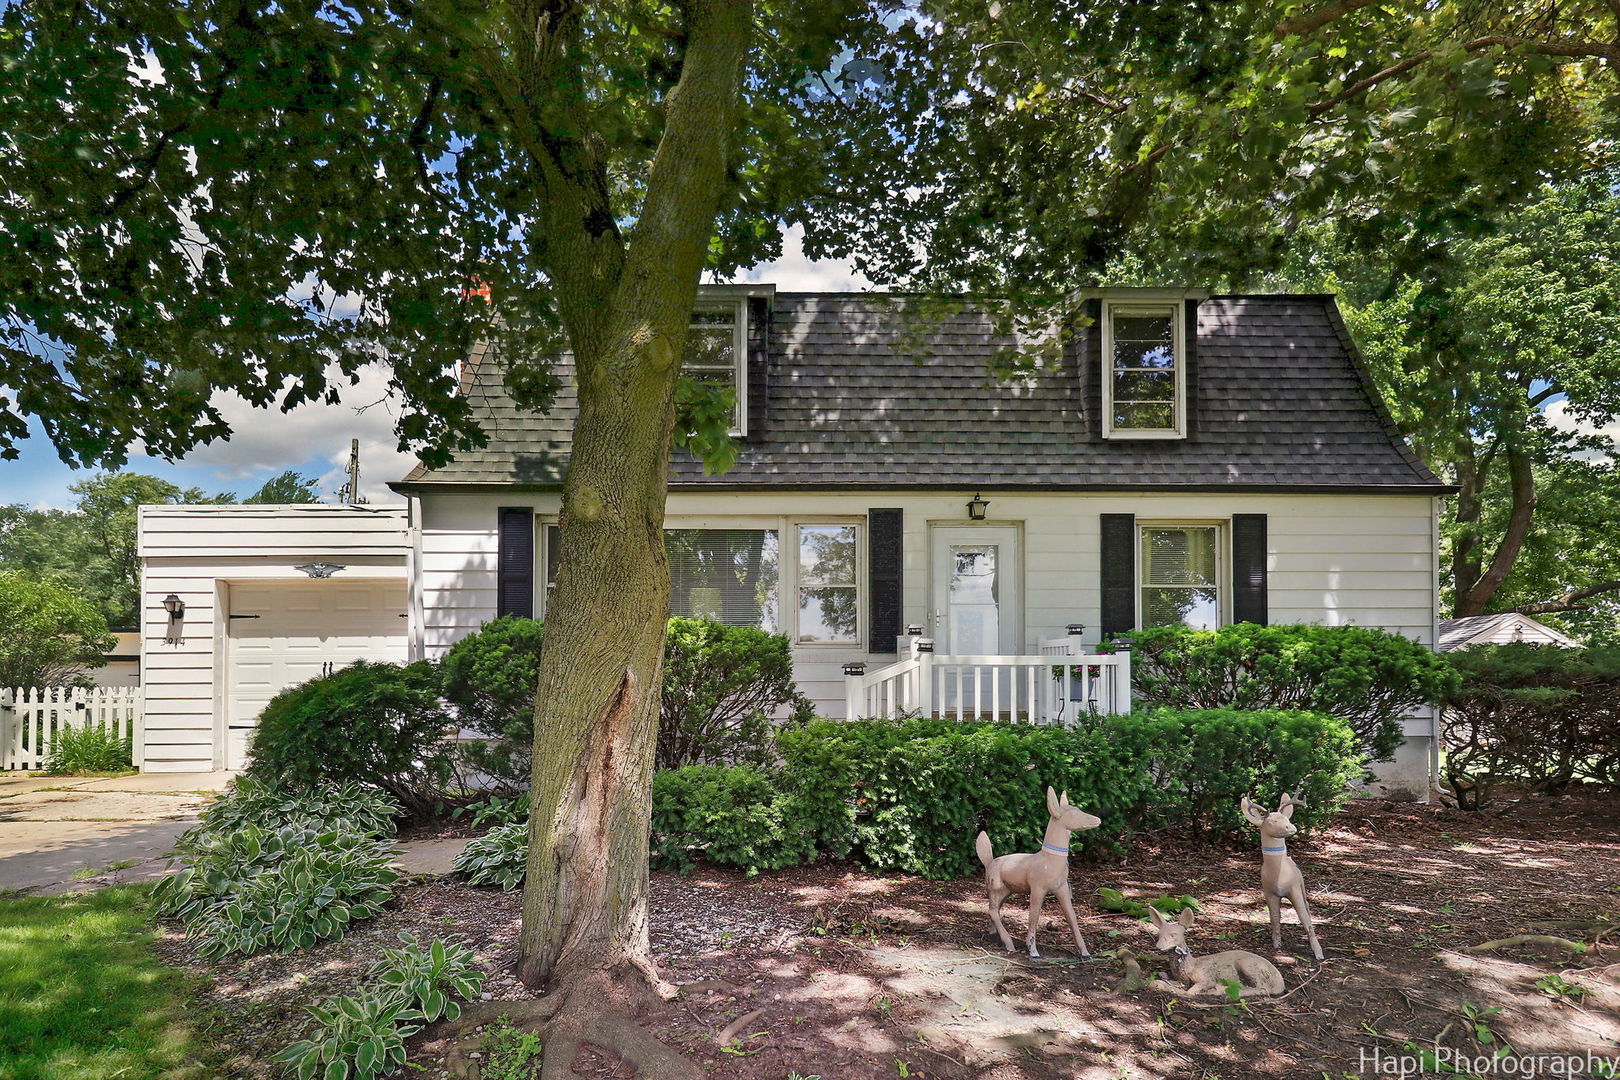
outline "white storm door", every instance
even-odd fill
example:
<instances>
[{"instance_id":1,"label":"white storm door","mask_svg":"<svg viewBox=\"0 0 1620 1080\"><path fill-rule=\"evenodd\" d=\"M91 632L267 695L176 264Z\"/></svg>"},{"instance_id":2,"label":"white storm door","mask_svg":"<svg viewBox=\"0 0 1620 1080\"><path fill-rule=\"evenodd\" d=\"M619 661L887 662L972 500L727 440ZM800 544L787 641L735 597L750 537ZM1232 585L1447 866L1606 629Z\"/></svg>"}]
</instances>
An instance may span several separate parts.
<instances>
[{"instance_id":1,"label":"white storm door","mask_svg":"<svg viewBox=\"0 0 1620 1080\"><path fill-rule=\"evenodd\" d=\"M279 691L362 659L384 662L402 662L407 655L404 582L325 580L305 582L236 583L229 587L226 699L225 768L236 770L247 766L247 749L260 711Z\"/></svg>"},{"instance_id":2,"label":"white storm door","mask_svg":"<svg viewBox=\"0 0 1620 1080\"><path fill-rule=\"evenodd\" d=\"M936 653L956 655L1017 655L1022 637L1022 586L1018 528L1007 526L935 526L931 531L931 605Z\"/></svg>"}]
</instances>

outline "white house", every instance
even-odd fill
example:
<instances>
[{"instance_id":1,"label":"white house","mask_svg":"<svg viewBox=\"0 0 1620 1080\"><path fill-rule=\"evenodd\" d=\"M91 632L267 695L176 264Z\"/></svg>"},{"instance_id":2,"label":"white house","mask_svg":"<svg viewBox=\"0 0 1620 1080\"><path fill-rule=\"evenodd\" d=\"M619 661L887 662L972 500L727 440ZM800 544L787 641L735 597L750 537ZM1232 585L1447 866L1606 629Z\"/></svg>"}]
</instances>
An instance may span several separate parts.
<instances>
[{"instance_id":1,"label":"white house","mask_svg":"<svg viewBox=\"0 0 1620 1080\"><path fill-rule=\"evenodd\" d=\"M690 368L737 390L738 465L716 477L682 454L673 462L667 520L674 612L764 626L791 638L800 687L829 715L843 715L845 663L892 664L907 625L923 626L946 652L1020 654L1080 623L1087 641L1170 620L1206 627L1236 621L1379 625L1433 646L1437 638L1437 508L1447 489L1413 455L1381 404L1329 296L1214 296L1174 290L1109 290L1080 298L1074 328L1036 375L997 381L989 363L1015 343L973 305L918 316L902 298L854 294L788 294L761 287L708 290L694 318ZM544 616L574 404L570 381L548 416L519 409L506 394L501 359L481 350L465 366L462 388L483 420L490 443L437 470L419 468L393 486L408 498L406 512L348 508L149 508L143 513L148 717L171 741L148 739L148 768L235 767L255 710L276 687L357 655L431 657L499 613ZM1406 747L1385 778L1392 789L1425 796L1435 747L1432 716L1408 719ZM163 645L168 593L186 600L187 645ZM309 579L292 566L310 560L344 565L332 578ZM360 606L372 621L336 635L334 615Z\"/></svg>"}]
</instances>

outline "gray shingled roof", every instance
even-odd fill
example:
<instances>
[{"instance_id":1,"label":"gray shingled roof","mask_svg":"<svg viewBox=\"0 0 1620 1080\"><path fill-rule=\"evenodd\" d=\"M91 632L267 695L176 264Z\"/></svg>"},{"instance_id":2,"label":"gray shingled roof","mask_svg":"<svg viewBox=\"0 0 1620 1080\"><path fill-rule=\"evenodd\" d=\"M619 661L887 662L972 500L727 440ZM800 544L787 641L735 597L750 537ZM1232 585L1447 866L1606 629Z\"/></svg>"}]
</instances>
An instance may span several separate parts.
<instances>
[{"instance_id":1,"label":"gray shingled roof","mask_svg":"<svg viewBox=\"0 0 1620 1080\"><path fill-rule=\"evenodd\" d=\"M1071 349L1060 370L1024 384L996 384L986 362L1010 341L996 335L987 314L972 309L949 315L917 345L918 332L892 299L860 295L777 293L751 350L750 429L732 471L705 478L701 464L677 449L671 486L701 488L896 486L1234 489L1278 486L1316 489L1447 490L1411 452L1376 397L1330 296L1238 296L1200 301L1189 391L1194 400L1189 439L1148 441L1103 440L1081 374L1085 345ZM456 485L552 486L560 482L576 407L571 381L548 416L517 409L505 393L500 363L482 354L472 359L464 385L489 435L489 445L436 470L417 469L399 485L408 489Z\"/></svg>"}]
</instances>

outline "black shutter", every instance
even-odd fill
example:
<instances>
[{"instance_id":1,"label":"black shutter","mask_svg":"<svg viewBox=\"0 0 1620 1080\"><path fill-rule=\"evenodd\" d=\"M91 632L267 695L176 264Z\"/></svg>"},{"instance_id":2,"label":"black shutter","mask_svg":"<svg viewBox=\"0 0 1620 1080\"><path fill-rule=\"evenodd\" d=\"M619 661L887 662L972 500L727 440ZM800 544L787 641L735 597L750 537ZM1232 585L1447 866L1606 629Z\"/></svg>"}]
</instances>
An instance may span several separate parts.
<instances>
[{"instance_id":1,"label":"black shutter","mask_svg":"<svg viewBox=\"0 0 1620 1080\"><path fill-rule=\"evenodd\" d=\"M533 617L535 551L534 540L534 510L528 507L508 507L499 509L498 518L497 615L513 615L528 618Z\"/></svg>"},{"instance_id":2,"label":"black shutter","mask_svg":"<svg viewBox=\"0 0 1620 1080\"><path fill-rule=\"evenodd\" d=\"M1198 316L1199 300L1187 300L1184 305L1183 338L1184 355L1181 359L1184 369L1185 400L1183 404L1185 431L1189 440L1197 436L1199 425L1199 405L1201 400L1198 388Z\"/></svg>"},{"instance_id":3,"label":"black shutter","mask_svg":"<svg viewBox=\"0 0 1620 1080\"><path fill-rule=\"evenodd\" d=\"M1084 404L1092 441L1102 441L1105 425L1103 413L1103 393L1104 363L1102 351L1102 305L1099 299L1089 299L1082 304L1081 311L1089 324L1083 332L1079 353L1080 375L1084 398Z\"/></svg>"},{"instance_id":4,"label":"black shutter","mask_svg":"<svg viewBox=\"0 0 1620 1080\"><path fill-rule=\"evenodd\" d=\"M1266 626L1268 619L1267 545L1267 517L1263 514L1235 514L1232 518L1233 595L1232 612L1234 622L1248 622Z\"/></svg>"},{"instance_id":5,"label":"black shutter","mask_svg":"<svg viewBox=\"0 0 1620 1080\"><path fill-rule=\"evenodd\" d=\"M871 653L896 653L901 624L903 550L903 511L897 507L868 510L869 566L869 598L871 626L869 647Z\"/></svg>"},{"instance_id":6,"label":"black shutter","mask_svg":"<svg viewBox=\"0 0 1620 1080\"><path fill-rule=\"evenodd\" d=\"M1102 514L1100 528L1101 574L1101 630L1103 638L1135 628L1136 550L1136 531L1134 514Z\"/></svg>"}]
</instances>

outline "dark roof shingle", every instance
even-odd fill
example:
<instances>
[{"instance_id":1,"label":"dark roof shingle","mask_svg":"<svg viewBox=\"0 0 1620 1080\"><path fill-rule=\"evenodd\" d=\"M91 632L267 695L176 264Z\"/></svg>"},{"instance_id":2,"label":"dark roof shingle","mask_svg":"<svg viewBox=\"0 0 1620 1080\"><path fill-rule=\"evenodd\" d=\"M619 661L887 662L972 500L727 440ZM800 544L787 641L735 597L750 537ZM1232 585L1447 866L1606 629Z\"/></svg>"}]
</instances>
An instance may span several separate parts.
<instances>
[{"instance_id":1,"label":"dark roof shingle","mask_svg":"<svg viewBox=\"0 0 1620 1080\"><path fill-rule=\"evenodd\" d=\"M997 334L986 312L964 307L919 330L892 297L780 293L771 301L766 325L755 328L750 383L750 429L732 471L705 477L701 463L677 449L671 468L672 487L869 487L1262 488L1447 490L1409 449L1378 399L1330 296L1213 297L1198 303L1190 438L1177 440L1105 440L1099 437L1075 349L1057 367L1024 382L996 382L989 362L1013 340ZM561 480L577 405L570 378L548 416L518 409L506 394L500 364L487 355L471 358L465 389L489 436L489 444L437 470L415 469L402 486L485 485L554 486Z\"/></svg>"}]
</instances>

